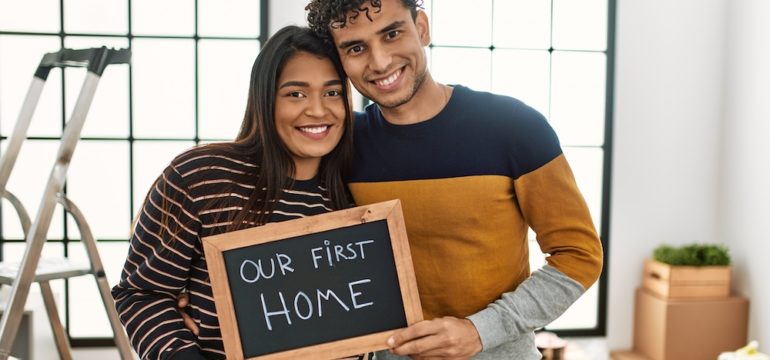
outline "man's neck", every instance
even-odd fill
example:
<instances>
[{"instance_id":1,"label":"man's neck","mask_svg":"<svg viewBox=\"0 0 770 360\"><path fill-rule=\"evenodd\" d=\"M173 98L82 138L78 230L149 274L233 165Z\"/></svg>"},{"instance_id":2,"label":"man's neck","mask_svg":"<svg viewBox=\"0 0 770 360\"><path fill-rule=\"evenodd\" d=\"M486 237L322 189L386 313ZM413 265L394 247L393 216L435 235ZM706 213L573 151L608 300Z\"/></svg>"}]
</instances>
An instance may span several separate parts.
<instances>
[{"instance_id":1,"label":"man's neck","mask_svg":"<svg viewBox=\"0 0 770 360\"><path fill-rule=\"evenodd\" d=\"M418 90L410 101L404 104L394 108L388 108L380 107L382 114L388 122L398 125L407 125L417 123L431 119L444 109L448 102L451 95L452 89L446 85L441 84L433 80L430 73L426 73L425 79Z\"/></svg>"}]
</instances>

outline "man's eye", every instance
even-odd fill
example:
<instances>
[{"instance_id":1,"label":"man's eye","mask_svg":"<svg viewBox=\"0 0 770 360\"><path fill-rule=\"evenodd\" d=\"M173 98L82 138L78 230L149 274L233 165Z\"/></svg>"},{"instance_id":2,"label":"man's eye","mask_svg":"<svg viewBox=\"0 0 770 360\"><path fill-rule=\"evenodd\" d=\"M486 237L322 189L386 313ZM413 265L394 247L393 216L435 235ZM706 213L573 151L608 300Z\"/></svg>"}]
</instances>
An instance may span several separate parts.
<instances>
[{"instance_id":1,"label":"man's eye","mask_svg":"<svg viewBox=\"0 0 770 360\"><path fill-rule=\"evenodd\" d=\"M348 49L348 53L353 54L357 54L362 52L364 48L362 47L364 46L357 45L355 46L353 46Z\"/></svg>"},{"instance_id":2,"label":"man's eye","mask_svg":"<svg viewBox=\"0 0 770 360\"><path fill-rule=\"evenodd\" d=\"M388 39L392 39L397 37L400 33L400 31L398 30L391 30L393 31L389 31L386 35L387 40Z\"/></svg>"},{"instance_id":3,"label":"man's eye","mask_svg":"<svg viewBox=\"0 0 770 360\"><path fill-rule=\"evenodd\" d=\"M339 90L329 90L328 92L327 90L326 96L333 97L341 96L341 91Z\"/></svg>"}]
</instances>

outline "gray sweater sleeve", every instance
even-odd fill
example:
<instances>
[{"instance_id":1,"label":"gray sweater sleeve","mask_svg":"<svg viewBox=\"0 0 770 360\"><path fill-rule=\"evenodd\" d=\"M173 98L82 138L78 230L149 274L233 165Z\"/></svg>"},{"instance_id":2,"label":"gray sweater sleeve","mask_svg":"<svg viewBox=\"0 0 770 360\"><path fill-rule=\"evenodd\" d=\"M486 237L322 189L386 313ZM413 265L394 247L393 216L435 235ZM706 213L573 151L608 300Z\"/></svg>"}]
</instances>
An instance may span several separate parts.
<instances>
[{"instance_id":1,"label":"gray sweater sleeve","mask_svg":"<svg viewBox=\"0 0 770 360\"><path fill-rule=\"evenodd\" d=\"M531 333L536 329L545 326L557 318L586 291L581 284L568 277L552 266L546 265L533 273L530 277L519 285L514 291L502 294L500 298L483 310L467 318L472 321L480 335L484 351L494 348L506 342L514 341L524 334Z\"/></svg>"}]
</instances>

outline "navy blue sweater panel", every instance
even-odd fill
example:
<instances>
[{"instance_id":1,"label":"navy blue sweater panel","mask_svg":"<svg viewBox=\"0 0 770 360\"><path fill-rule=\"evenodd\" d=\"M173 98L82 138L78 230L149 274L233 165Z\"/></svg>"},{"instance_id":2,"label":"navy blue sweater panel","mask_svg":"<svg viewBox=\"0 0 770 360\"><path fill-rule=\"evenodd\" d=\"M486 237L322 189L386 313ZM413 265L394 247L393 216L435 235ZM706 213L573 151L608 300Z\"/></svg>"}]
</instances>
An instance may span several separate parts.
<instances>
[{"instance_id":1,"label":"navy blue sweater panel","mask_svg":"<svg viewBox=\"0 0 770 360\"><path fill-rule=\"evenodd\" d=\"M557 136L543 115L520 101L510 97L475 91L463 86L457 85L444 109L431 119L408 125L394 125L387 121L376 104L369 105L364 112L356 114L354 137L356 153L354 170L349 181L356 182L421 180L483 175L499 175L517 179L521 176L537 169L562 153Z\"/></svg>"}]
</instances>

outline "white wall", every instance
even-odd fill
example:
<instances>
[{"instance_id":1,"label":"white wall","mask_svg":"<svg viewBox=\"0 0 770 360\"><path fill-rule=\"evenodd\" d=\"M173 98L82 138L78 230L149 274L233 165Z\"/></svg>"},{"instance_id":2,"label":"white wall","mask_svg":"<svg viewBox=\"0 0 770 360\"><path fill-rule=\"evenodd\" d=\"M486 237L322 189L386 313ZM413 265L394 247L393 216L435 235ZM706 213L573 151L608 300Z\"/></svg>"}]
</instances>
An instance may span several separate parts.
<instances>
[{"instance_id":1,"label":"white wall","mask_svg":"<svg viewBox=\"0 0 770 360\"><path fill-rule=\"evenodd\" d=\"M269 34L273 34L282 27L288 25L296 25L307 26L304 8L310 0L269 0Z\"/></svg>"},{"instance_id":2,"label":"white wall","mask_svg":"<svg viewBox=\"0 0 770 360\"><path fill-rule=\"evenodd\" d=\"M722 182L720 208L721 229L720 237L727 239L731 249L735 266L735 289L751 299L750 337L759 340L763 352L770 353L770 265L768 259L770 252L770 233L767 228L770 217L770 138L770 31L770 0L731 0L729 9L725 109L722 129L724 142L721 175Z\"/></svg>"},{"instance_id":3,"label":"white wall","mask_svg":"<svg viewBox=\"0 0 770 360\"><path fill-rule=\"evenodd\" d=\"M725 30L724 20L725 0L617 0L615 98L609 265L605 270L609 276L608 321L608 347L613 348L631 348L634 290L640 285L643 261L659 243L681 244L696 242L716 242L721 240L717 234L717 197L723 86L722 77Z\"/></svg>"},{"instance_id":4,"label":"white wall","mask_svg":"<svg viewBox=\"0 0 770 360\"><path fill-rule=\"evenodd\" d=\"M734 258L736 291L752 301L750 337L759 340L766 352L770 351L770 289L767 280L766 254L770 253L767 231L762 231L770 209L770 189L766 186L770 169L767 142L770 131L770 107L761 104L770 101L768 66L770 62L770 5L765 0L681 0L677 1L655 0L642 1L618 0L617 13L613 182L609 266L608 344L610 348L631 348L633 320L633 291L639 286L642 262L660 242L679 244L698 241L724 243L730 248Z\"/></svg>"}]
</instances>

